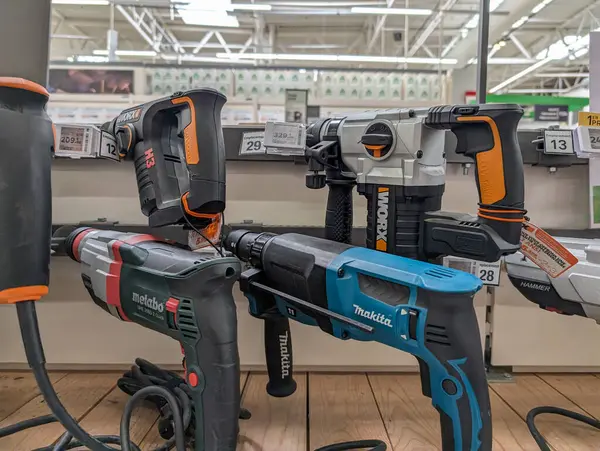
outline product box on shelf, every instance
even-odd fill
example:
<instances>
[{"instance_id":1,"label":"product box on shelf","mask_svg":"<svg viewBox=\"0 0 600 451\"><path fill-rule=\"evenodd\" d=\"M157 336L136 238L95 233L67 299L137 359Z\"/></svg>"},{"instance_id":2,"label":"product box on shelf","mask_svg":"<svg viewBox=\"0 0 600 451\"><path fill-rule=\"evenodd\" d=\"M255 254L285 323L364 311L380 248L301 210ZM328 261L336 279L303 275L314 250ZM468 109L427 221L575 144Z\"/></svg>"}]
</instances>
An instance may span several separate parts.
<instances>
[{"instance_id":1,"label":"product box on shelf","mask_svg":"<svg viewBox=\"0 0 600 451\"><path fill-rule=\"evenodd\" d=\"M388 77L388 81L390 88L394 89L395 88L400 88L404 85L403 75L399 73L390 73Z\"/></svg>"},{"instance_id":2,"label":"product box on shelf","mask_svg":"<svg viewBox=\"0 0 600 451\"><path fill-rule=\"evenodd\" d=\"M419 91L416 85L407 85L405 88L405 94L404 99L408 101L415 101L419 100Z\"/></svg>"},{"instance_id":3,"label":"product box on shelf","mask_svg":"<svg viewBox=\"0 0 600 451\"><path fill-rule=\"evenodd\" d=\"M402 86L394 86L389 88L389 92L388 97L391 100L401 100L404 98L402 90Z\"/></svg>"}]
</instances>

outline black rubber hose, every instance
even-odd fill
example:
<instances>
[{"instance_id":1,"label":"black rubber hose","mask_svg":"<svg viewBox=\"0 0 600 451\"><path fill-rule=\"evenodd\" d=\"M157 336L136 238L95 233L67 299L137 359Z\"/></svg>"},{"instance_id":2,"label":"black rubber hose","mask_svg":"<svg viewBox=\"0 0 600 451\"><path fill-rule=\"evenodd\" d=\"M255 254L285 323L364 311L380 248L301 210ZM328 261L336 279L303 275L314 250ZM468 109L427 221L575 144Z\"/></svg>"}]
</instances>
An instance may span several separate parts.
<instances>
[{"instance_id":1,"label":"black rubber hose","mask_svg":"<svg viewBox=\"0 0 600 451\"><path fill-rule=\"evenodd\" d=\"M594 418L561 408L549 406L541 406L533 409L527 414L526 421L528 427L531 434L538 445L541 451L552 451L546 440L538 430L535 424L535 417L541 414L553 414L567 417L587 424L597 429L600 429L600 422Z\"/></svg>"},{"instance_id":2,"label":"black rubber hose","mask_svg":"<svg viewBox=\"0 0 600 451\"><path fill-rule=\"evenodd\" d=\"M46 415L26 420L20 422L0 429L0 439L5 437L27 429L51 423L58 421L54 415Z\"/></svg>"},{"instance_id":3,"label":"black rubber hose","mask_svg":"<svg viewBox=\"0 0 600 451\"><path fill-rule=\"evenodd\" d=\"M173 413L174 433L175 442L177 451L185 451L186 446L185 439L185 430L182 415L179 409L177 399L170 391L163 387L155 386L148 386L140 390L131 397L128 401L123 412L120 429L120 433L122 441L122 451L134 451L130 445L130 435L129 430L132 414L136 404L150 395L157 395L165 399L170 408Z\"/></svg>"},{"instance_id":4,"label":"black rubber hose","mask_svg":"<svg viewBox=\"0 0 600 451\"><path fill-rule=\"evenodd\" d=\"M358 441L345 442L329 445L317 449L314 451L344 451L357 450L380 451L387 451L387 445L383 441L379 440L362 440Z\"/></svg>"},{"instance_id":5,"label":"black rubber hose","mask_svg":"<svg viewBox=\"0 0 600 451\"><path fill-rule=\"evenodd\" d=\"M185 424L189 425L192 415L189 398L185 391L178 387L169 387L173 392L167 388L153 384L136 392L125 406L121 422L121 437L111 436L105 436L93 437L80 427L76 420L71 417L59 399L48 376L45 364L45 359L34 302L30 301L18 302L16 306L26 356L42 395L53 414L29 420L0 429L0 437L4 437L29 428L57 421L63 425L68 433L63 435L56 444L40 449L40 451L62 451L84 446L93 451L115 451L113 447L106 446L106 444L115 444L120 445L123 451L139 451L139 447L130 442L129 426L135 404L141 399L150 396L161 399L164 404L169 406L171 413L170 419L174 427L174 434L171 441L160 447L157 451L172 449L173 442L177 447L177 451L185 451ZM177 397L183 403L179 405Z\"/></svg>"}]
</instances>

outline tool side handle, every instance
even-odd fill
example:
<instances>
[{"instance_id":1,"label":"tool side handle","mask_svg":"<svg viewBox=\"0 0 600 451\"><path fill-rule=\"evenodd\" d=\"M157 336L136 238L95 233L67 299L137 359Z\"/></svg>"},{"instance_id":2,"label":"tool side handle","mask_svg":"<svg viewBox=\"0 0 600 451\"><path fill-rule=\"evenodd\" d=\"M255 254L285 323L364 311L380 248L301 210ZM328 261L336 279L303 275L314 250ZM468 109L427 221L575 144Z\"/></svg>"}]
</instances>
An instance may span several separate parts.
<instances>
[{"instance_id":1,"label":"tool side handle","mask_svg":"<svg viewBox=\"0 0 600 451\"><path fill-rule=\"evenodd\" d=\"M349 183L332 183L327 185L329 189L328 196L325 223L325 238L329 240L350 244L352 240L353 216L353 191L354 185Z\"/></svg>"},{"instance_id":2,"label":"tool side handle","mask_svg":"<svg viewBox=\"0 0 600 451\"><path fill-rule=\"evenodd\" d=\"M180 304L178 312L178 326L182 334L182 343L186 360L186 379L193 398L195 418L195 449L206 451L235 451L238 432L238 420L240 405L240 367L237 340L237 319L235 302L232 294L233 276L231 282L223 283L218 288L215 281L209 282L213 289L208 293L204 293L192 302L192 308L195 325L198 331L196 340L188 318Z\"/></svg>"},{"instance_id":3,"label":"tool side handle","mask_svg":"<svg viewBox=\"0 0 600 451\"><path fill-rule=\"evenodd\" d=\"M432 292L420 292L417 302L428 308L422 332L422 338L427 352L419 360L423 394L432 398L432 403L440 415L443 451L483 451L492 449L492 427L489 395L478 324L473 305L472 295L461 295Z\"/></svg>"},{"instance_id":4,"label":"tool side handle","mask_svg":"<svg viewBox=\"0 0 600 451\"><path fill-rule=\"evenodd\" d=\"M293 377L293 360L292 341L289 322L289 318L279 315L271 315L264 320L264 340L267 368L269 380L266 389L267 393L274 397L286 397L291 395L296 391L297 385Z\"/></svg>"}]
</instances>

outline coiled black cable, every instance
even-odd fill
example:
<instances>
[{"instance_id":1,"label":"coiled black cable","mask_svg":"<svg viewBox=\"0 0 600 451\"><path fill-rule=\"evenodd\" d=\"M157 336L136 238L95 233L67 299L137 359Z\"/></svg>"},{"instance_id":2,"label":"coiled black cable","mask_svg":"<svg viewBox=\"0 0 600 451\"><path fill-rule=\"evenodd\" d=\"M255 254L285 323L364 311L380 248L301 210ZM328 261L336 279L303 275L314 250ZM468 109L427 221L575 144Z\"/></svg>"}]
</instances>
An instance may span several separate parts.
<instances>
[{"instance_id":1,"label":"coiled black cable","mask_svg":"<svg viewBox=\"0 0 600 451\"><path fill-rule=\"evenodd\" d=\"M525 421L533 438L542 451L552 451L546 440L535 425L535 417L545 413L550 413L556 415L560 415L589 425L596 429L600 429L600 421L582 414L558 407L546 406L541 406L530 410Z\"/></svg>"},{"instance_id":2,"label":"coiled black cable","mask_svg":"<svg viewBox=\"0 0 600 451\"><path fill-rule=\"evenodd\" d=\"M55 444L41 449L45 451L63 451L80 446L84 446L93 451L115 451L106 444L120 444L122 451L140 451L139 447L130 441L129 426L133 409L139 401L147 396L164 398L172 415L174 432L172 444L163 446L157 449L163 451L172 448L173 443L178 451L185 451L185 444L186 438L184 425L191 417L186 411L184 398L189 399L187 395L180 394L177 388L171 391L161 386L146 387L135 394L127 403L121 420L120 437L114 436L102 436L94 437L87 433L67 411L58 397L49 378L45 365L45 359L34 302L30 301L19 302L16 306L23 343L28 362L31 368L41 393L53 414L28 420L0 429L0 437L5 437L20 431L56 421L60 422L67 431ZM178 397L184 405L183 410L178 402Z\"/></svg>"},{"instance_id":3,"label":"coiled black cable","mask_svg":"<svg viewBox=\"0 0 600 451\"><path fill-rule=\"evenodd\" d=\"M535 424L535 417L541 414L554 414L564 416L587 424L597 429L600 429L600 422L594 418L561 408L549 406L541 406L532 409L527 415L526 419L526 423L531 434L539 447L541 451L552 451L546 440L538 430Z\"/></svg>"},{"instance_id":4,"label":"coiled black cable","mask_svg":"<svg viewBox=\"0 0 600 451\"><path fill-rule=\"evenodd\" d=\"M387 446L384 441L372 439L374 440L365 440L346 442L329 445L317 449L314 451L347 451L356 450L379 451L387 451Z\"/></svg>"}]
</instances>

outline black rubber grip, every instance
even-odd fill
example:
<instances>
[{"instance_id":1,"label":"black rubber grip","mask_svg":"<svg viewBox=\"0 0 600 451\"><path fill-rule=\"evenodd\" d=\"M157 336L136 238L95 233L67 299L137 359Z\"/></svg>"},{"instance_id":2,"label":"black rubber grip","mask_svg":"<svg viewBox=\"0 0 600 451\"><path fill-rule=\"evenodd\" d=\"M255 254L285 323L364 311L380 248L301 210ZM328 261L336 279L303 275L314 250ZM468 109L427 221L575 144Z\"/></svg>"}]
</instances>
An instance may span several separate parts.
<instances>
[{"instance_id":1,"label":"black rubber grip","mask_svg":"<svg viewBox=\"0 0 600 451\"><path fill-rule=\"evenodd\" d=\"M54 140L52 123L45 110L47 95L42 95L43 87L15 78L14 87L0 86L0 292L0 304L39 299L48 292L51 237L51 165ZM17 89L20 82L24 89Z\"/></svg>"},{"instance_id":2,"label":"black rubber grip","mask_svg":"<svg viewBox=\"0 0 600 451\"><path fill-rule=\"evenodd\" d=\"M267 367L269 379L266 389L268 394L275 397L286 397L291 395L296 391L297 385L293 377L293 363L292 342L288 317L279 316L281 317L270 317L264 321L264 336Z\"/></svg>"},{"instance_id":3,"label":"black rubber grip","mask_svg":"<svg viewBox=\"0 0 600 451\"><path fill-rule=\"evenodd\" d=\"M237 315L235 302L231 292L239 270L234 261L223 260L223 264L215 265L203 271L211 272L204 277L204 282L196 289L197 297L189 306L180 303L178 311L178 327L182 332L182 343L186 360L186 376L195 407L195 419L196 449L207 451L235 451L238 432L238 418L240 410L240 366L237 339ZM233 274L228 273L234 268L236 268ZM194 322L196 327L190 327Z\"/></svg>"},{"instance_id":4,"label":"black rubber grip","mask_svg":"<svg viewBox=\"0 0 600 451\"><path fill-rule=\"evenodd\" d=\"M517 104L487 104L485 105L462 105L434 107L430 111L425 121L428 126L452 131L457 139L456 153L473 158L475 163L475 173L480 202L479 221L490 226L507 242L514 245L520 243L523 217L525 213L524 206L524 181L522 156L517 135L517 128L524 110Z\"/></svg>"},{"instance_id":5,"label":"black rubber grip","mask_svg":"<svg viewBox=\"0 0 600 451\"><path fill-rule=\"evenodd\" d=\"M350 244L352 238L353 216L353 202L352 194L354 185L349 183L341 183L337 184L328 184L329 189L325 223L325 238L331 240L343 243Z\"/></svg>"}]
</instances>

